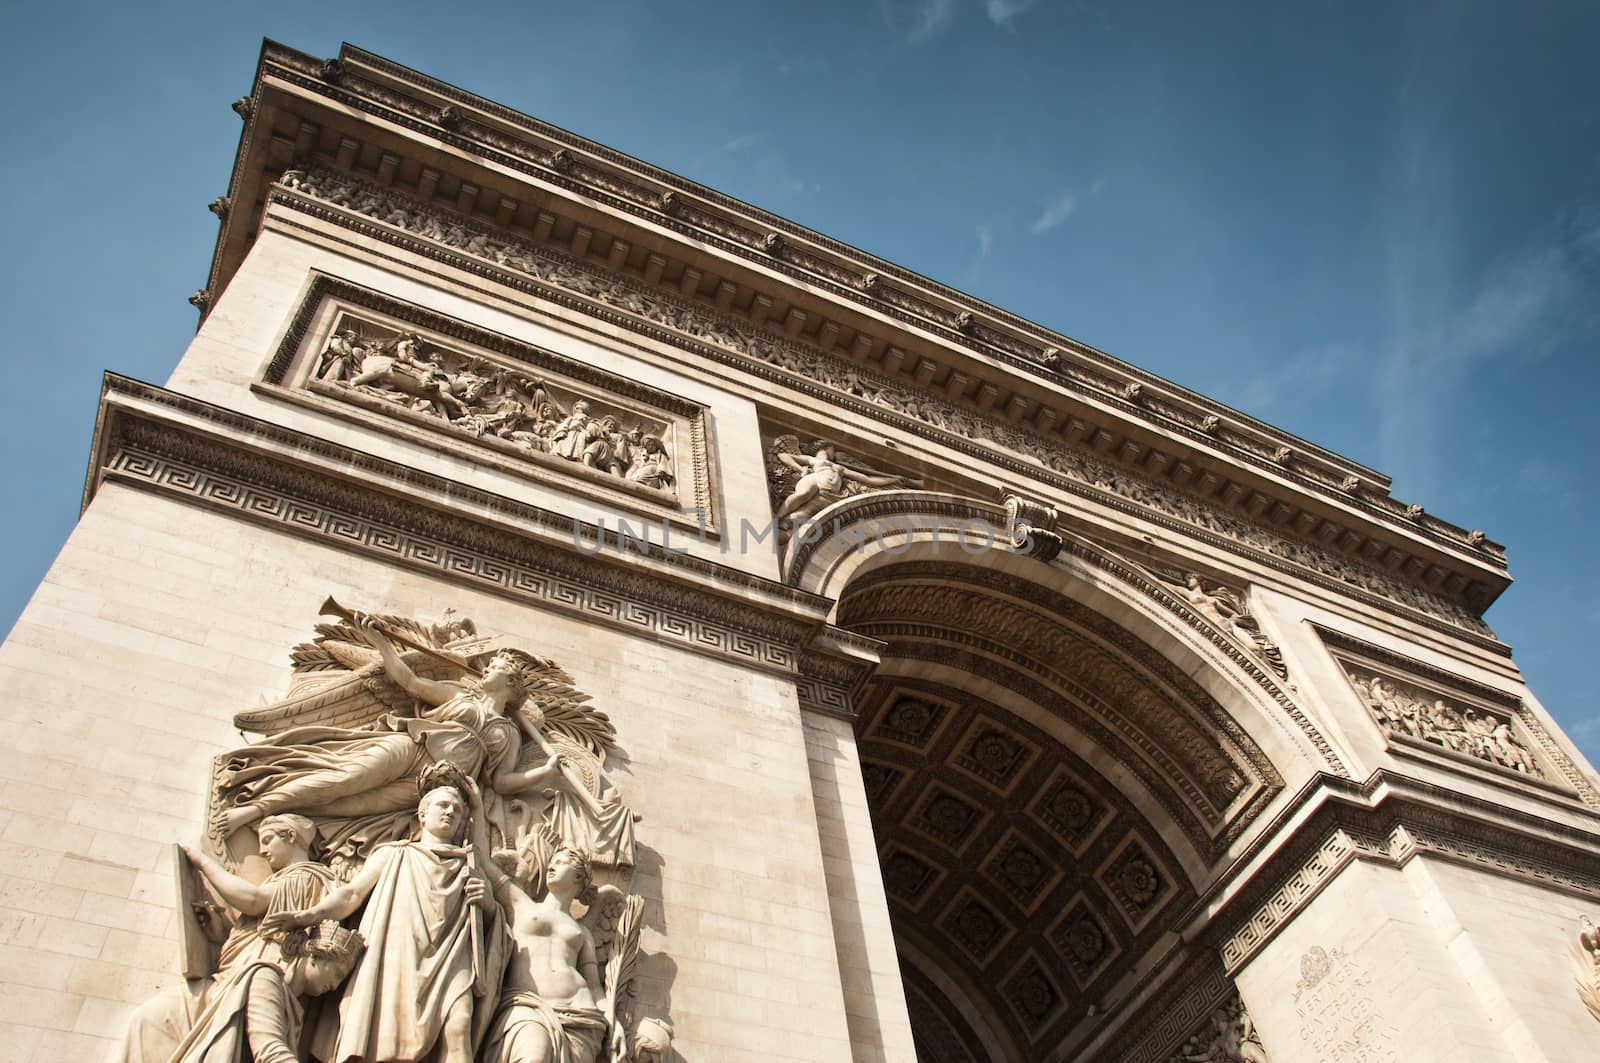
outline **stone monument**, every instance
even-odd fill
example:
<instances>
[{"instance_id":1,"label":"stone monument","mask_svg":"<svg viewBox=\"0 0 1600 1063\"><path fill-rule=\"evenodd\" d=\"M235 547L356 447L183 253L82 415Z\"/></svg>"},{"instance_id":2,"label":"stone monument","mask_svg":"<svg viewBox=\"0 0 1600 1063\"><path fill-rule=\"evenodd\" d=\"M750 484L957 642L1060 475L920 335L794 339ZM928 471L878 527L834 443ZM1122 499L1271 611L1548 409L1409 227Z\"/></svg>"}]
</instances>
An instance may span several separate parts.
<instances>
[{"instance_id":1,"label":"stone monument","mask_svg":"<svg viewBox=\"0 0 1600 1063\"><path fill-rule=\"evenodd\" d=\"M1553 722L1482 614L1510 582L1502 546L1391 495L1387 476L893 264L356 47L324 59L268 42L239 113L244 123L193 341L164 385L106 375L79 524L0 652L10 746L0 798L0 1047L14 1060L720 1063L735 1060L973 1063L1585 1059L1600 1051L1600 793L1593 770Z\"/></svg>"}]
</instances>

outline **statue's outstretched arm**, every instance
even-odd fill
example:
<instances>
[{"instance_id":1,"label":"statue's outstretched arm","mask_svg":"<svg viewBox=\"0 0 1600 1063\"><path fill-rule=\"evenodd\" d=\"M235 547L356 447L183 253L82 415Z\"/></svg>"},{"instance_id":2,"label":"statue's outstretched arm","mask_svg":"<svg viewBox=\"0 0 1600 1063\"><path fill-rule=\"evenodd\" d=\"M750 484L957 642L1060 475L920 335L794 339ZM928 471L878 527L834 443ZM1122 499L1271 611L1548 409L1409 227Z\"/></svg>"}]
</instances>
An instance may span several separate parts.
<instances>
[{"instance_id":1,"label":"statue's outstretched arm","mask_svg":"<svg viewBox=\"0 0 1600 1063\"><path fill-rule=\"evenodd\" d=\"M278 933L313 925L326 920L341 920L351 914L365 901L377 884L382 860L369 859L355 879L325 895L323 899L311 908L274 913L263 918L260 929L267 933Z\"/></svg>"},{"instance_id":2,"label":"statue's outstretched arm","mask_svg":"<svg viewBox=\"0 0 1600 1063\"><path fill-rule=\"evenodd\" d=\"M246 915L259 916L267 910L271 894L270 889L251 882L228 870L212 856L197 847L187 844L181 844L182 850L191 863L201 872L227 903Z\"/></svg>"},{"instance_id":3,"label":"statue's outstretched arm","mask_svg":"<svg viewBox=\"0 0 1600 1063\"><path fill-rule=\"evenodd\" d=\"M461 689L454 685L420 677L406 664L392 643L377 625L364 618L359 624L360 630L369 637L381 655L386 674L398 685L427 704L437 707L459 694Z\"/></svg>"}]
</instances>

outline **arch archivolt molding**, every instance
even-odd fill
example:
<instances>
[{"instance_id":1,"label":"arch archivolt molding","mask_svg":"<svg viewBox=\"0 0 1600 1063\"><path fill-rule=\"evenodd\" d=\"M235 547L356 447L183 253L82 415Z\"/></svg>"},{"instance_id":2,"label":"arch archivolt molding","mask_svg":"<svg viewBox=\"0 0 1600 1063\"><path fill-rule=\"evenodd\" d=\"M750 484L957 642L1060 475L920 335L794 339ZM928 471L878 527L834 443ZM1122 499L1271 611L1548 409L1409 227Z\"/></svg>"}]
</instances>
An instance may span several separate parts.
<instances>
[{"instance_id":1,"label":"arch archivolt molding","mask_svg":"<svg viewBox=\"0 0 1600 1063\"><path fill-rule=\"evenodd\" d=\"M1295 699L1293 686L1254 645L1244 645L1237 625L1230 631L1182 588L1182 573L1157 569L1069 530L1032 526L1029 537L1013 540L1006 506L958 496L915 491L885 491L843 499L817 514L809 527L797 530L786 551L785 579L790 585L836 601L833 619L838 620L841 597L870 573L886 566L912 566L932 561L964 570L962 580L983 580L985 572L1024 583L1014 594L1030 601L1046 590L1061 604L1074 603L1112 617L1138 641L1166 653L1214 697L1233 711L1224 725L1237 727L1232 715L1257 721L1250 729L1256 739L1310 760L1317 770L1348 778L1352 775L1339 751ZM1042 539L1052 560L1034 556Z\"/></svg>"}]
</instances>

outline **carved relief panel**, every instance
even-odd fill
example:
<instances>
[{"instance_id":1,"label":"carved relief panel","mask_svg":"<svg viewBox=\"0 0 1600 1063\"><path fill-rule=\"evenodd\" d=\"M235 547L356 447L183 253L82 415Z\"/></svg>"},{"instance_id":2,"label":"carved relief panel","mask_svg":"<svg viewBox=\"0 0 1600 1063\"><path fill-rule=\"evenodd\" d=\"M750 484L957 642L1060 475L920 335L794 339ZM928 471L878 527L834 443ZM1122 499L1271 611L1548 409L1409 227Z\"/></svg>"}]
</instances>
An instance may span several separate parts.
<instances>
[{"instance_id":1,"label":"carved relief panel","mask_svg":"<svg viewBox=\"0 0 1600 1063\"><path fill-rule=\"evenodd\" d=\"M692 526L716 529L709 471L708 414L705 407L569 357L509 339L333 279L319 277L258 390L470 458L479 463L622 504L631 509Z\"/></svg>"},{"instance_id":2,"label":"carved relief panel","mask_svg":"<svg viewBox=\"0 0 1600 1063\"><path fill-rule=\"evenodd\" d=\"M1545 794L1560 793L1596 806L1600 798L1517 696L1478 684L1338 633L1317 628L1373 724L1383 733L1391 753L1449 767L1479 772L1505 782L1528 785Z\"/></svg>"},{"instance_id":3,"label":"carved relief panel","mask_svg":"<svg viewBox=\"0 0 1600 1063\"><path fill-rule=\"evenodd\" d=\"M189 980L146 1001L130 1018L122 1057L129 1060L378 1059L660 1061L670 1053L671 1025L637 1009L645 899L634 892L635 815L607 772L617 730L555 661L504 645L449 609L434 621L348 610L328 598L314 638L292 649L293 678L283 698L235 716L235 724L254 741L215 758L208 795L208 836L178 845L180 963Z\"/></svg>"}]
</instances>

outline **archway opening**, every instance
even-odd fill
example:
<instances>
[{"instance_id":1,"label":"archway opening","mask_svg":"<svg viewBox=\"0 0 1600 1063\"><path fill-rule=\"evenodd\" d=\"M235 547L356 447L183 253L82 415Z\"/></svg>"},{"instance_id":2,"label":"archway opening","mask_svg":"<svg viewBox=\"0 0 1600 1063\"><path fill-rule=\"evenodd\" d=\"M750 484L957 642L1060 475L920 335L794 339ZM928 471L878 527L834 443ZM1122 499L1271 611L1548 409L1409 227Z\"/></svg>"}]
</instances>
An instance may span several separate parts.
<instances>
[{"instance_id":1,"label":"archway opening","mask_svg":"<svg viewBox=\"0 0 1600 1063\"><path fill-rule=\"evenodd\" d=\"M870 564L854 573L839 600L838 623L884 642L883 663L858 697L857 745L920 1059L925 1062L1067 1060L1094 1041L1176 943L1175 932L1194 917L1197 890L1228 845L1282 785L1274 768L1222 705L1185 671L1113 619L1061 592L1061 571L1037 565L1039 578L973 562L916 558Z\"/></svg>"}]
</instances>

